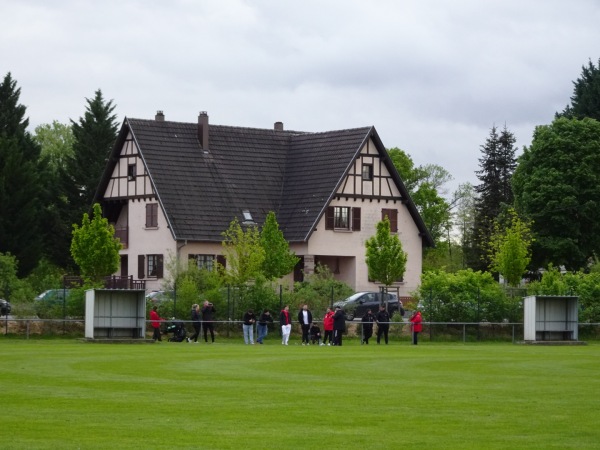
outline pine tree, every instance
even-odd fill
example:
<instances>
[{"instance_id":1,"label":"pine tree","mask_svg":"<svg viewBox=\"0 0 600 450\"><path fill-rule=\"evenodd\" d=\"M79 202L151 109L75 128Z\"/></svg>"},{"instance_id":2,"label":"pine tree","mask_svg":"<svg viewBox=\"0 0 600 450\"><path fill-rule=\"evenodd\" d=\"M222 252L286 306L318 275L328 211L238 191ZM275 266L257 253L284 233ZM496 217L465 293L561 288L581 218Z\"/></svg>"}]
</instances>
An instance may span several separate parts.
<instances>
[{"instance_id":1,"label":"pine tree","mask_svg":"<svg viewBox=\"0 0 600 450\"><path fill-rule=\"evenodd\" d=\"M73 219L78 219L85 212L90 210L99 181L106 165L106 161L116 139L118 128L116 117L113 113L115 106L112 101L106 102L103 98L101 90L97 90L93 99L87 99L86 113L78 122L71 121L74 136L73 157L70 164L70 176L72 180L72 188L69 194L70 203L74 214Z\"/></svg>"},{"instance_id":2,"label":"pine tree","mask_svg":"<svg viewBox=\"0 0 600 450\"><path fill-rule=\"evenodd\" d=\"M512 205L513 199L511 184L512 175L516 167L515 146L516 139L505 126L499 136L497 129L493 126L485 143L480 148L483 156L479 160L480 170L475 172L481 183L474 188L478 195L475 205L474 235L474 245L471 253L468 257L468 266L476 270L486 270L490 265L489 255L486 251L487 245L493 233L493 224L495 219L505 207Z\"/></svg>"},{"instance_id":3,"label":"pine tree","mask_svg":"<svg viewBox=\"0 0 600 450\"><path fill-rule=\"evenodd\" d=\"M41 251L39 228L40 190L37 161L39 154L39 148L27 131L28 121L25 117L26 107L19 104L20 88L16 88L16 82L8 72L0 86L0 252L9 252L18 259L19 276L25 276L37 265Z\"/></svg>"}]
</instances>

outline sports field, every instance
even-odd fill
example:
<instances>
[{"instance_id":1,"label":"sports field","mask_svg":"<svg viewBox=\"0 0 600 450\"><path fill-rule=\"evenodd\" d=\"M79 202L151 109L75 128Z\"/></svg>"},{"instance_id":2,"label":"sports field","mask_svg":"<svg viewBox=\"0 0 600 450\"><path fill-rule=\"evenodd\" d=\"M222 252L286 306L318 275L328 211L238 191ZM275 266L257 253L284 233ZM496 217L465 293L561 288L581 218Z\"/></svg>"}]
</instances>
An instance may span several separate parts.
<instances>
[{"instance_id":1,"label":"sports field","mask_svg":"<svg viewBox=\"0 0 600 450\"><path fill-rule=\"evenodd\" d=\"M91 344L73 340L36 340L0 339L0 382L1 392L0 449L178 448L237 449L353 449L430 448L457 449L565 449L600 448L600 343L583 346L537 346L506 344L445 344L427 343L414 347L404 342L363 346L352 340L341 347L300 346L294 340L285 348L274 335L264 346L244 346L240 340L220 340L214 345L163 342L158 344Z\"/></svg>"}]
</instances>

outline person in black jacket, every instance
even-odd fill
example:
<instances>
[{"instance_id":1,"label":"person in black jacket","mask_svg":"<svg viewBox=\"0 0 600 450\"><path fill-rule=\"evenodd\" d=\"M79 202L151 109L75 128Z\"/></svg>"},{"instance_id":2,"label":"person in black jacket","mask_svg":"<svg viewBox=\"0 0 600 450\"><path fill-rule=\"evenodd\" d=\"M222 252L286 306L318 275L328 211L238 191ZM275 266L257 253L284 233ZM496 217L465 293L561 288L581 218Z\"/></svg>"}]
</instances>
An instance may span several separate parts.
<instances>
[{"instance_id":1,"label":"person in black jacket","mask_svg":"<svg viewBox=\"0 0 600 450\"><path fill-rule=\"evenodd\" d=\"M361 321L362 323L362 342L360 343L368 344L371 337L373 333L373 323L375 319L372 313L371 309L368 309L364 316L363 316Z\"/></svg>"},{"instance_id":2,"label":"person in black jacket","mask_svg":"<svg viewBox=\"0 0 600 450\"><path fill-rule=\"evenodd\" d=\"M308 304L304 304L298 314L298 321L301 326L302 334L302 345L309 345L309 334L310 326L312 322L312 314L308 308Z\"/></svg>"},{"instance_id":3,"label":"person in black jacket","mask_svg":"<svg viewBox=\"0 0 600 450\"><path fill-rule=\"evenodd\" d=\"M268 309L265 309L260 316L258 321L257 328L257 341L259 344L263 344L263 339L267 336L268 332L268 322L273 323L273 319Z\"/></svg>"},{"instance_id":4,"label":"person in black jacket","mask_svg":"<svg viewBox=\"0 0 600 450\"><path fill-rule=\"evenodd\" d=\"M338 306L336 306L335 311L333 318L334 322L334 341L333 345L338 346L342 346L342 335L345 330L345 315L342 309Z\"/></svg>"},{"instance_id":5,"label":"person in black jacket","mask_svg":"<svg viewBox=\"0 0 600 450\"><path fill-rule=\"evenodd\" d=\"M193 325L195 332L191 337L187 339L190 343L192 342L197 343L197 340L200 333L201 328L200 315L200 308L198 304L192 305L191 314L192 325Z\"/></svg>"},{"instance_id":6,"label":"person in black jacket","mask_svg":"<svg viewBox=\"0 0 600 450\"><path fill-rule=\"evenodd\" d=\"M212 303L205 301L202 310L202 325L204 329L204 334L205 342L208 342L207 337L207 331L211 330L210 331L212 343L215 341L214 336L214 326L213 324L215 309Z\"/></svg>"},{"instance_id":7,"label":"person in black jacket","mask_svg":"<svg viewBox=\"0 0 600 450\"><path fill-rule=\"evenodd\" d=\"M252 309L250 309L243 315L243 330L244 340L246 345L251 344L249 345L254 345L254 333L253 335L254 323L256 322L256 318L254 313Z\"/></svg>"},{"instance_id":8,"label":"person in black jacket","mask_svg":"<svg viewBox=\"0 0 600 450\"><path fill-rule=\"evenodd\" d=\"M385 341L386 346L388 343L388 339L390 316L386 310L384 305L380 305L380 309L375 318L378 326L377 333L377 344L380 344L380 340L383 333Z\"/></svg>"}]
</instances>

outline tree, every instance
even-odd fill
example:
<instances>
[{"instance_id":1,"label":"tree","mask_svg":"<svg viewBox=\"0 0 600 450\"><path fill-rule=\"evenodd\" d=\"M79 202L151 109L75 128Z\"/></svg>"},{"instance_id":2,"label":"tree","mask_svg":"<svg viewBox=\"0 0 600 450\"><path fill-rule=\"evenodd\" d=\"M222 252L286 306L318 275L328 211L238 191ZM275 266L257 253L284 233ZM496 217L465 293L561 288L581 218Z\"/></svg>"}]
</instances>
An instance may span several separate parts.
<instances>
[{"instance_id":1,"label":"tree","mask_svg":"<svg viewBox=\"0 0 600 450\"><path fill-rule=\"evenodd\" d=\"M265 251L261 245L260 234L257 227L253 226L249 226L244 230L236 217L230 224L229 229L222 233L224 239L222 243L223 247L223 252L226 257L227 265L227 270L225 276L228 282L235 286L242 286L261 274L261 270L265 257Z\"/></svg>"},{"instance_id":2,"label":"tree","mask_svg":"<svg viewBox=\"0 0 600 450\"><path fill-rule=\"evenodd\" d=\"M513 197L511 186L511 179L516 166L515 148L516 137L506 129L506 125L499 135L495 126L493 126L485 143L480 148L483 156L479 159L480 170L475 172L481 183L474 188L478 195L475 203L474 238L474 244L471 258L468 262L469 266L475 269L485 270L490 264L489 255L485 250L493 232L494 219L499 215L502 209L512 205Z\"/></svg>"},{"instance_id":3,"label":"tree","mask_svg":"<svg viewBox=\"0 0 600 450\"><path fill-rule=\"evenodd\" d=\"M90 219L87 213L84 212L81 227L73 223L73 239L71 243L71 254L76 264L80 267L81 275L95 284L99 283L102 278L110 275L117 271L120 259L119 252L121 245L114 235L114 228L102 215L101 206L97 203L93 207L93 220Z\"/></svg>"},{"instance_id":4,"label":"tree","mask_svg":"<svg viewBox=\"0 0 600 450\"><path fill-rule=\"evenodd\" d=\"M571 271L587 266L594 256L600 253L600 122L587 118L582 120L559 118L550 125L536 127L530 148L525 148L519 160L513 179L513 186L515 194L515 207L520 215L533 221L532 230L535 240L532 246L532 261L535 267L544 267L550 263L564 266Z\"/></svg>"},{"instance_id":5,"label":"tree","mask_svg":"<svg viewBox=\"0 0 600 450\"><path fill-rule=\"evenodd\" d=\"M101 90L97 90L93 99L86 99L87 103L86 110L84 117L80 117L79 122L71 121L72 128L75 141L73 148L74 155L69 164L69 171L72 183L72 187L69 197L71 207L74 211L75 218L79 217L91 207L98 184L106 164L106 160L115 142L118 129L116 117L113 113L116 106L111 101L105 102Z\"/></svg>"},{"instance_id":6,"label":"tree","mask_svg":"<svg viewBox=\"0 0 600 450\"><path fill-rule=\"evenodd\" d=\"M393 148L387 151L393 164L400 175L423 220L435 242L439 242L447 233L451 226L450 222L451 216L449 203L440 195L443 189L443 185L452 179L451 175L441 166L431 164L415 167L413 162L409 155L399 148Z\"/></svg>"},{"instance_id":7,"label":"tree","mask_svg":"<svg viewBox=\"0 0 600 450\"><path fill-rule=\"evenodd\" d=\"M369 238L365 243L366 249L366 262L368 269L369 279L383 284L389 286L402 278L406 270L407 254L403 250L399 237L391 234L389 218L385 217L384 220L380 221L377 225L376 235Z\"/></svg>"},{"instance_id":8,"label":"tree","mask_svg":"<svg viewBox=\"0 0 600 450\"><path fill-rule=\"evenodd\" d=\"M570 99L572 103L564 109L562 113L556 113L556 119L561 117L581 119L587 117L600 120L600 59L597 67L590 60L587 67L582 65L582 72L580 78L573 82L574 88L573 94Z\"/></svg>"},{"instance_id":9,"label":"tree","mask_svg":"<svg viewBox=\"0 0 600 450\"><path fill-rule=\"evenodd\" d=\"M527 268L531 259L531 247L532 239L530 229L530 224L520 219L514 209L509 209L509 219L510 223L507 227L503 229L499 220L495 222L494 232L491 240L489 244L490 260L491 260L490 270L502 274L507 284L514 287L518 287Z\"/></svg>"},{"instance_id":10,"label":"tree","mask_svg":"<svg viewBox=\"0 0 600 450\"><path fill-rule=\"evenodd\" d=\"M39 153L39 149L27 131L28 120L24 117L26 108L19 104L20 88L16 88L16 83L8 72L0 86L0 252L9 252L18 259L18 276L25 276L35 267L40 257L41 240L39 231L40 191L37 160Z\"/></svg>"},{"instance_id":11,"label":"tree","mask_svg":"<svg viewBox=\"0 0 600 450\"><path fill-rule=\"evenodd\" d=\"M267 216L260 234L260 241L265 253L265 258L263 262L262 269L264 276L269 280L280 278L293 270L299 260L294 253L290 251L289 244L285 239L280 229L274 212L270 211Z\"/></svg>"},{"instance_id":12,"label":"tree","mask_svg":"<svg viewBox=\"0 0 600 450\"><path fill-rule=\"evenodd\" d=\"M68 199L70 179L69 170L73 155L74 136L70 125L65 125L55 121L51 124L38 125L35 130L34 141L41 147L40 162L40 174L42 189L41 197L43 206L43 211L40 215L44 224L42 229L43 241L43 252L47 259L56 265L66 268L73 264L69 251L73 219L73 215Z\"/></svg>"}]
</instances>

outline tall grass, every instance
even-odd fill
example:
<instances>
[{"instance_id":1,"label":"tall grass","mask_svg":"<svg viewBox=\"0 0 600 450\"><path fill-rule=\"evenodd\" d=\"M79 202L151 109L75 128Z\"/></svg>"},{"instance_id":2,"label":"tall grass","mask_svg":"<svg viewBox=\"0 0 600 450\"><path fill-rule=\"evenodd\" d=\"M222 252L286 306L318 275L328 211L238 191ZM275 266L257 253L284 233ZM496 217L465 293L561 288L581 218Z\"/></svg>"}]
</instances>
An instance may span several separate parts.
<instances>
[{"instance_id":1,"label":"tall grass","mask_svg":"<svg viewBox=\"0 0 600 450\"><path fill-rule=\"evenodd\" d=\"M145 448L315 448L455 448L466 449L499 448L598 448L600 437L600 345L554 347L501 344L449 344L427 343L416 347L399 342L383 345L328 347L291 345L284 348L275 335L263 346L245 346L238 340L221 340L215 344L162 343L147 345L95 345L73 340L0 340L1 419L0 428L0 448Z\"/></svg>"}]
</instances>

